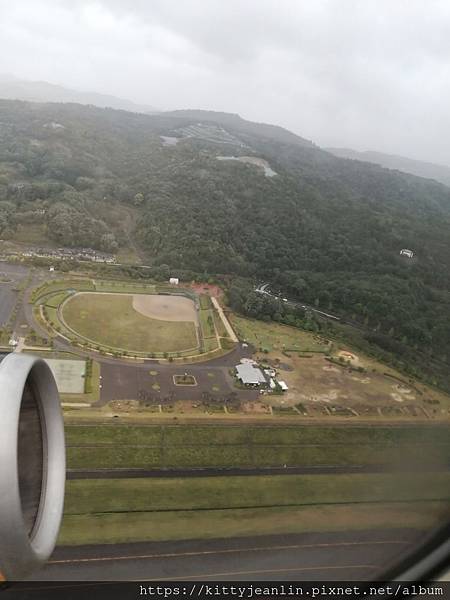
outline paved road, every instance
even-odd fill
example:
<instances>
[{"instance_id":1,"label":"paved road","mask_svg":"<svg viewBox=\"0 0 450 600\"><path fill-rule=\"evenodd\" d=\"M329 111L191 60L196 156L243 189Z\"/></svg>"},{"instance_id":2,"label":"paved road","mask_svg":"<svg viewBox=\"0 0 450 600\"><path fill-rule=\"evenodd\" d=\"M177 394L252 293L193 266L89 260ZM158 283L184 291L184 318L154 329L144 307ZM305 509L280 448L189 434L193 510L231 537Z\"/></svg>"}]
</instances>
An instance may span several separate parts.
<instances>
[{"instance_id":1,"label":"paved road","mask_svg":"<svg viewBox=\"0 0 450 600\"><path fill-rule=\"evenodd\" d=\"M231 476L253 476L276 475L299 475L332 474L373 473L393 472L389 468L383 465L353 465L349 466L335 465L319 465L321 466L281 467L245 468L203 468L181 469L120 469L99 469L67 470L67 479L92 479L125 478L182 477L208 477Z\"/></svg>"},{"instance_id":2,"label":"paved road","mask_svg":"<svg viewBox=\"0 0 450 600\"><path fill-rule=\"evenodd\" d=\"M0 283L0 327L5 325L8 321L11 313L15 305L17 298L17 292L13 291L15 284L11 283Z\"/></svg>"},{"instance_id":3,"label":"paved road","mask_svg":"<svg viewBox=\"0 0 450 600\"><path fill-rule=\"evenodd\" d=\"M17 292L14 290L25 277L28 273L28 269L22 266L10 265L4 262L0 262L0 278L4 278L8 280L7 282L0 281L0 327L4 325L8 322L11 313L16 303L17 297Z\"/></svg>"},{"instance_id":4,"label":"paved road","mask_svg":"<svg viewBox=\"0 0 450 600\"><path fill-rule=\"evenodd\" d=\"M211 297L211 300L221 319L232 341L238 343L239 340L223 310L217 299L215 297Z\"/></svg>"},{"instance_id":5,"label":"paved road","mask_svg":"<svg viewBox=\"0 0 450 600\"><path fill-rule=\"evenodd\" d=\"M58 547L47 566L31 579L35 581L81 581L134 580L138 582L147 580L160 581L177 579L182 580L235 581L258 580L262 581L311 580L365 580L391 565L398 556L406 551L423 536L423 532L402 529L369 531L293 534L244 538L166 542L133 543L97 546Z\"/></svg>"}]
</instances>

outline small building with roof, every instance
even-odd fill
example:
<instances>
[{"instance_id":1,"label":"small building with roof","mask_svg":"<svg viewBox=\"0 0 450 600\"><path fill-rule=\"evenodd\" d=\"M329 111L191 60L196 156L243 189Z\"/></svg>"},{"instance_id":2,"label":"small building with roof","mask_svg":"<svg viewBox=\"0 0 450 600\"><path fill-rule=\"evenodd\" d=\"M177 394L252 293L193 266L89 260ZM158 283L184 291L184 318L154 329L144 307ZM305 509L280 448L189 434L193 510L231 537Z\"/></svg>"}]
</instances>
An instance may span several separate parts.
<instances>
[{"instance_id":1,"label":"small building with roof","mask_svg":"<svg viewBox=\"0 0 450 600\"><path fill-rule=\"evenodd\" d=\"M408 249L401 249L400 251L400 255L405 256L409 258L413 258L414 257L414 253L412 250Z\"/></svg>"},{"instance_id":2,"label":"small building with roof","mask_svg":"<svg viewBox=\"0 0 450 600\"><path fill-rule=\"evenodd\" d=\"M247 386L258 387L262 386L267 387L267 382L266 378L261 370L252 364L246 363L242 364L242 363L236 366L236 371L237 379L240 380L243 385Z\"/></svg>"}]
</instances>

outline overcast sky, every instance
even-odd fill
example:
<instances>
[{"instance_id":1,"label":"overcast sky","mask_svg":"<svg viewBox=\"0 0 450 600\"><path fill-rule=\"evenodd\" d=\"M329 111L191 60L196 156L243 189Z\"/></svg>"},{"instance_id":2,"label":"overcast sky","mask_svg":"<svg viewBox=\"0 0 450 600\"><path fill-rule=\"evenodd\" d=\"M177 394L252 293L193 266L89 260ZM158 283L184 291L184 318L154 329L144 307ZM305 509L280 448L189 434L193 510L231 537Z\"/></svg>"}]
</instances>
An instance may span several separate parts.
<instances>
[{"instance_id":1,"label":"overcast sky","mask_svg":"<svg viewBox=\"0 0 450 600\"><path fill-rule=\"evenodd\" d=\"M200 108L237 112L245 118L279 124L323 146L342 146L391 152L450 165L450 0L24 0L0 0L0 73L10 73L21 78L47 81L78 89L112 94L165 109Z\"/></svg>"}]
</instances>

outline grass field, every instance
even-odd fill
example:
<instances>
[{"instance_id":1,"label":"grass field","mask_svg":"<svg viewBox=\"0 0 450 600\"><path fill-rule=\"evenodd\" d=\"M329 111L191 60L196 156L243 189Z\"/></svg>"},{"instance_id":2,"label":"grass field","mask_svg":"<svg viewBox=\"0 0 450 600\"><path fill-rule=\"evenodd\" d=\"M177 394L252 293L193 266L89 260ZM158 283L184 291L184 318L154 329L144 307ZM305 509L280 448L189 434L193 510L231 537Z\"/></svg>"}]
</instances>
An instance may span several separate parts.
<instances>
[{"instance_id":1,"label":"grass field","mask_svg":"<svg viewBox=\"0 0 450 600\"><path fill-rule=\"evenodd\" d=\"M65 513L59 544L108 543L143 540L166 540L226 537L317 531L352 530L401 526L427 529L449 513L450 477L447 468L450 455L449 428L433 426L372 427L274 426L170 425L139 426L105 425L68 425L66 429L69 468L134 467L175 467L271 465L369 464L385 461L394 467L407 463L415 469L410 472L397 468L394 472L379 474L277 476L75 480L67 481ZM434 467L428 471L418 469L424 458Z\"/></svg>"},{"instance_id":2,"label":"grass field","mask_svg":"<svg viewBox=\"0 0 450 600\"><path fill-rule=\"evenodd\" d=\"M132 296L103 294L80 294L68 300L63 309L63 316L67 325L83 337L100 345L133 352L175 352L197 347L197 341L194 324L190 322L174 322L148 318L135 311L132 306Z\"/></svg>"},{"instance_id":3,"label":"grass field","mask_svg":"<svg viewBox=\"0 0 450 600\"><path fill-rule=\"evenodd\" d=\"M95 290L101 292L124 293L138 293L151 294L156 292L156 285L146 283L124 282L119 281L97 280L95 282Z\"/></svg>"},{"instance_id":4,"label":"grass field","mask_svg":"<svg viewBox=\"0 0 450 600\"><path fill-rule=\"evenodd\" d=\"M68 425L66 429L68 468L121 468L271 466L287 466L384 464L393 466L448 465L450 457L449 429L444 427L425 427L415 426L398 428L380 427L318 427L314 426L284 427L218 426L198 426L194 425L133 427L127 426L84 426Z\"/></svg>"},{"instance_id":5,"label":"grass field","mask_svg":"<svg viewBox=\"0 0 450 600\"><path fill-rule=\"evenodd\" d=\"M65 514L175 510L212 510L232 508L260 508L276 506L298 506L316 504L329 504L401 502L424 500L442 501L450 500L450 473L418 473L412 474L380 474L263 476L247 477L238 476L222 477L130 479L73 480L67 481L65 507Z\"/></svg>"},{"instance_id":6,"label":"grass field","mask_svg":"<svg viewBox=\"0 0 450 600\"><path fill-rule=\"evenodd\" d=\"M229 334L219 314L216 310L213 311L214 317L214 321L216 329L218 334L221 338L230 339Z\"/></svg>"},{"instance_id":7,"label":"grass field","mask_svg":"<svg viewBox=\"0 0 450 600\"><path fill-rule=\"evenodd\" d=\"M68 297L68 291L64 291L53 295L45 302L45 306L57 309L62 302Z\"/></svg>"},{"instance_id":8,"label":"grass field","mask_svg":"<svg viewBox=\"0 0 450 600\"><path fill-rule=\"evenodd\" d=\"M443 426L426 426L414 425L397 427L381 426L341 426L337 427L314 425L282 426L220 425L161 425L139 426L113 425L66 425L66 439L68 444L161 444L163 440L168 446L189 445L231 445L251 443L255 445L281 445L332 444L357 445L362 443L386 445L411 444L450 444L450 428Z\"/></svg>"},{"instance_id":9,"label":"grass field","mask_svg":"<svg viewBox=\"0 0 450 600\"><path fill-rule=\"evenodd\" d=\"M179 478L84 480L67 481L64 521L58 543L110 543L134 540L158 540L225 537L327 530L348 530L375 527L396 527L400 521L403 527L430 527L448 513L450 474L389 475L383 474L359 475L271 476L250 477Z\"/></svg>"},{"instance_id":10,"label":"grass field","mask_svg":"<svg viewBox=\"0 0 450 600\"><path fill-rule=\"evenodd\" d=\"M283 348L296 349L300 351L321 351L326 352L328 349L328 344L317 336L313 334L291 327L275 323L268 323L258 320L240 317L234 314L230 314L229 318L240 340L245 340L253 345L258 349L261 348L269 351L274 350L282 350Z\"/></svg>"},{"instance_id":11,"label":"grass field","mask_svg":"<svg viewBox=\"0 0 450 600\"><path fill-rule=\"evenodd\" d=\"M214 322L214 317L212 309L201 309L199 312L200 323L202 328L204 339L211 338L216 339L216 332Z\"/></svg>"},{"instance_id":12,"label":"grass field","mask_svg":"<svg viewBox=\"0 0 450 600\"><path fill-rule=\"evenodd\" d=\"M64 517L58 543L62 545L71 545L89 543L115 543L133 541L161 541L166 540L227 538L246 536L295 533L321 531L346 531L372 529L386 529L400 526L421 529L428 531L437 525L440 519L448 515L448 502L389 503L350 505L326 505L204 511L178 511L68 515Z\"/></svg>"},{"instance_id":13,"label":"grass field","mask_svg":"<svg viewBox=\"0 0 450 600\"><path fill-rule=\"evenodd\" d=\"M69 279L57 280L45 283L34 290L32 294L32 300L36 301L45 296L46 297L58 291L65 292L71 289L75 289L78 291L94 291L94 285L91 279Z\"/></svg>"}]
</instances>

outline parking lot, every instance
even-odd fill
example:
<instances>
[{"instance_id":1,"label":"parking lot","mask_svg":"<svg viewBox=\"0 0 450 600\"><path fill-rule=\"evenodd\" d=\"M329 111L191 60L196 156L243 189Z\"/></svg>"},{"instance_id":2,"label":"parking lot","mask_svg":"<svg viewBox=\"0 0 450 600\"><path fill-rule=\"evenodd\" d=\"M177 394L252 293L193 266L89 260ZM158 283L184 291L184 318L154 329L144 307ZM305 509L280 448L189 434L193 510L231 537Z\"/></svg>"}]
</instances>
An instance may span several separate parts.
<instances>
[{"instance_id":1,"label":"parking lot","mask_svg":"<svg viewBox=\"0 0 450 600\"><path fill-rule=\"evenodd\" d=\"M246 400L258 397L258 391L252 390L240 390L236 388L226 366L196 365L171 365L163 364L133 366L103 363L101 368L102 384L100 403L103 405L112 400L139 400L143 405L160 404L169 404L182 400L197 402L216 402L221 404L234 398L241 397ZM186 374L194 376L196 385L175 385L173 376Z\"/></svg>"}]
</instances>

